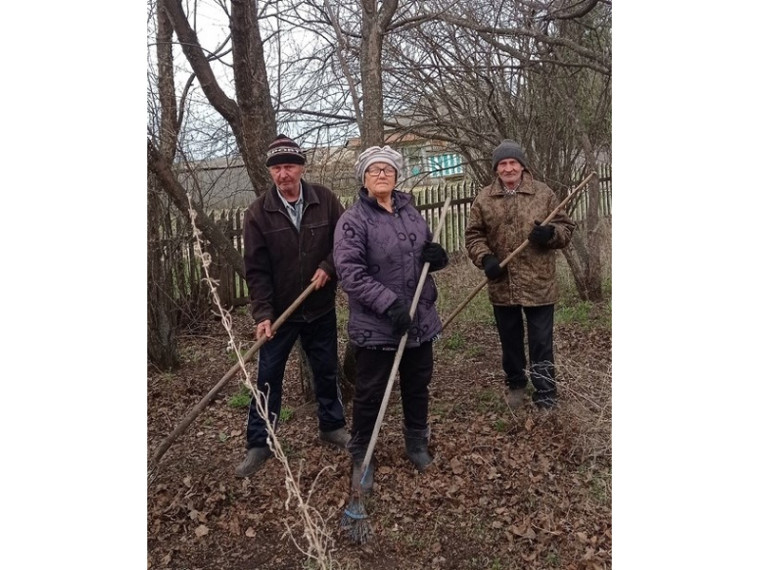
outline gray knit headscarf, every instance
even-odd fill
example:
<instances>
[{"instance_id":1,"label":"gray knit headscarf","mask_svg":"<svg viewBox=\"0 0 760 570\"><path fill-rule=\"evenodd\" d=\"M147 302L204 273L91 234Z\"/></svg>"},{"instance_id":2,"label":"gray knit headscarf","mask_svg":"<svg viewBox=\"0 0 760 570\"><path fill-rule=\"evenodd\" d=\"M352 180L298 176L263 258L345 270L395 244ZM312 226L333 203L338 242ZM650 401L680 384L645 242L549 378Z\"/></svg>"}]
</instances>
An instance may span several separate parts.
<instances>
[{"instance_id":1,"label":"gray knit headscarf","mask_svg":"<svg viewBox=\"0 0 760 570\"><path fill-rule=\"evenodd\" d=\"M360 183L364 183L364 175L368 167L374 163L383 162L392 165L396 172L396 183L402 171L404 163L403 156L388 145L382 147L374 146L368 148L360 154L355 164L355 171L357 179Z\"/></svg>"},{"instance_id":2,"label":"gray knit headscarf","mask_svg":"<svg viewBox=\"0 0 760 570\"><path fill-rule=\"evenodd\" d=\"M520 145L516 141L510 140L504 140L493 150L492 161L492 166L494 171L496 171L498 163L503 160L510 158L517 160L525 168L527 168L527 161L524 153Z\"/></svg>"}]
</instances>

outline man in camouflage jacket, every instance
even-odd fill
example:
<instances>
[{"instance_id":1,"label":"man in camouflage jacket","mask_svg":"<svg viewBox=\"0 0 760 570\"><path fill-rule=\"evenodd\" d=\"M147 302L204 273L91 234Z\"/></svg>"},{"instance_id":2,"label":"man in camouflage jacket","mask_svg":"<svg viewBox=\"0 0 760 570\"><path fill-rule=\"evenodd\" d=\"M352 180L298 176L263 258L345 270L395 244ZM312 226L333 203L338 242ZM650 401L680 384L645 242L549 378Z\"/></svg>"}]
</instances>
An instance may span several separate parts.
<instances>
[{"instance_id":1,"label":"man in camouflage jacket","mask_svg":"<svg viewBox=\"0 0 760 570\"><path fill-rule=\"evenodd\" d=\"M559 203L553 191L545 184L534 179L528 169L524 153L518 143L506 139L493 151L492 164L497 177L492 184L482 189L473 202L465 234L465 244L469 257L488 277L488 295L493 308L502 349L502 363L508 389L508 403L512 409L518 408L524 400L527 383L523 315L527 324L530 375L534 387L533 400L540 409L556 406L557 395L553 351L553 316L558 294L555 272L555 250L569 245L575 224L562 209L545 227L539 225ZM527 239L531 242L502 269L498 264Z\"/></svg>"}]
</instances>

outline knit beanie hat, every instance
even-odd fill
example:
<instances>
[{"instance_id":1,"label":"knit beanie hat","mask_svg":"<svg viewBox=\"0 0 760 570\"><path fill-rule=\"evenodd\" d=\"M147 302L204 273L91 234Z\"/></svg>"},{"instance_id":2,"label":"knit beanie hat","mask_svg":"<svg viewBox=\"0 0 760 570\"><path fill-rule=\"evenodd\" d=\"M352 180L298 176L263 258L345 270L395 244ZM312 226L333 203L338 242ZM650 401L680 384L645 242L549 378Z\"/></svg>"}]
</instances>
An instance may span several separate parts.
<instances>
[{"instance_id":1,"label":"knit beanie hat","mask_svg":"<svg viewBox=\"0 0 760 570\"><path fill-rule=\"evenodd\" d=\"M404 163L403 156L388 145L382 147L374 146L368 148L360 154L355 164L355 171L357 179L362 183L364 182L364 175L369 166L375 163L382 162L392 165L396 172L396 180L398 181L399 176L402 172Z\"/></svg>"},{"instance_id":2,"label":"knit beanie hat","mask_svg":"<svg viewBox=\"0 0 760 570\"><path fill-rule=\"evenodd\" d=\"M498 163L503 160L510 158L517 160L525 168L527 168L527 161L524 152L518 143L512 140L504 140L493 150L492 161L493 170L496 171Z\"/></svg>"},{"instance_id":3,"label":"knit beanie hat","mask_svg":"<svg viewBox=\"0 0 760 570\"><path fill-rule=\"evenodd\" d=\"M306 161L305 155L296 142L283 134L278 134L274 141L268 146L266 162L267 167L280 164L298 164L303 165Z\"/></svg>"}]
</instances>

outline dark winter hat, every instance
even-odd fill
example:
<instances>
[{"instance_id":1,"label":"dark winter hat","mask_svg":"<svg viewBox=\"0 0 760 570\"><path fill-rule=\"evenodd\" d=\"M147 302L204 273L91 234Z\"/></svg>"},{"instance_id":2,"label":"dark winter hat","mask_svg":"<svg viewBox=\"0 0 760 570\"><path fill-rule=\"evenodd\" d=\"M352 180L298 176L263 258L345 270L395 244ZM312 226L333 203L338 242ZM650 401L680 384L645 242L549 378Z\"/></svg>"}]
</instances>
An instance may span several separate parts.
<instances>
[{"instance_id":1,"label":"dark winter hat","mask_svg":"<svg viewBox=\"0 0 760 570\"><path fill-rule=\"evenodd\" d=\"M493 150L492 161L493 170L496 171L498 163L503 160L510 158L516 159L525 168L527 168L527 161L524 152L518 143L512 140L504 140Z\"/></svg>"},{"instance_id":2,"label":"dark winter hat","mask_svg":"<svg viewBox=\"0 0 760 570\"><path fill-rule=\"evenodd\" d=\"M298 164L303 165L306 161L305 155L296 142L283 134L278 134L275 140L269 146L267 152L266 166L268 167L280 164Z\"/></svg>"}]
</instances>

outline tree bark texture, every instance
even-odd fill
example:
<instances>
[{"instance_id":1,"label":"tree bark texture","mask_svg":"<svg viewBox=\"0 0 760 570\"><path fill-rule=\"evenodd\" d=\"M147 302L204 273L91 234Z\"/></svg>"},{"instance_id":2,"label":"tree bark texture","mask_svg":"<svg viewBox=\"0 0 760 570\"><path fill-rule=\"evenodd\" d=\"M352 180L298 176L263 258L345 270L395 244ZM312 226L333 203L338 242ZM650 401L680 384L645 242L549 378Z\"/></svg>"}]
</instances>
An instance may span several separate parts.
<instances>
[{"instance_id":1,"label":"tree bark texture","mask_svg":"<svg viewBox=\"0 0 760 570\"><path fill-rule=\"evenodd\" d=\"M173 306L171 294L171 280L162 261L161 233L160 228L162 211L160 193L155 176L148 173L148 235L147 262L148 290L147 299L148 357L151 362L162 371L170 371L178 365L179 359L175 332L177 324L176 310Z\"/></svg>"},{"instance_id":2,"label":"tree bark texture","mask_svg":"<svg viewBox=\"0 0 760 570\"><path fill-rule=\"evenodd\" d=\"M240 124L238 138L238 145L247 155L245 162L254 192L259 196L270 187L271 181L265 163L266 152L269 144L276 136L276 122L274 109L272 104L263 48L256 11L257 2L246 0L232 0L230 24L232 35L233 69L237 102L239 109Z\"/></svg>"},{"instance_id":3,"label":"tree bark texture","mask_svg":"<svg viewBox=\"0 0 760 570\"><path fill-rule=\"evenodd\" d=\"M383 40L397 7L397 0L382 2L379 12L375 0L362 0L362 40L360 54L360 64L362 87L363 128L361 132L361 140L362 148L377 145L381 147L384 143L384 120L382 66L382 60Z\"/></svg>"},{"instance_id":4,"label":"tree bark texture","mask_svg":"<svg viewBox=\"0 0 760 570\"><path fill-rule=\"evenodd\" d=\"M245 270L242 256L235 248L232 242L224 233L203 211L194 201L189 198L186 191L177 180L170 166L161 154L155 147L148 138L148 167L155 175L161 186L178 209L190 220L191 216L190 211L191 205L196 214L195 224L216 251L241 277L245 279Z\"/></svg>"},{"instance_id":5,"label":"tree bark texture","mask_svg":"<svg viewBox=\"0 0 760 570\"><path fill-rule=\"evenodd\" d=\"M173 369L179 362L176 334L177 316L171 293L173 285L171 275L163 261L162 235L161 226L163 207L158 181L153 173L149 172L147 182L148 228L147 268L148 272L147 319L148 358L155 366L164 371ZM160 149L168 162L172 162L175 155L179 128L174 84L172 40L173 30L167 14L163 8L163 0L158 0L156 49L157 53L159 99L161 110L159 139Z\"/></svg>"}]
</instances>

